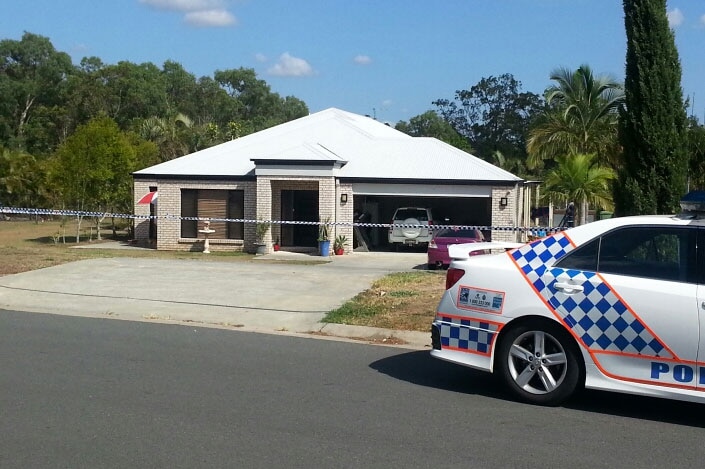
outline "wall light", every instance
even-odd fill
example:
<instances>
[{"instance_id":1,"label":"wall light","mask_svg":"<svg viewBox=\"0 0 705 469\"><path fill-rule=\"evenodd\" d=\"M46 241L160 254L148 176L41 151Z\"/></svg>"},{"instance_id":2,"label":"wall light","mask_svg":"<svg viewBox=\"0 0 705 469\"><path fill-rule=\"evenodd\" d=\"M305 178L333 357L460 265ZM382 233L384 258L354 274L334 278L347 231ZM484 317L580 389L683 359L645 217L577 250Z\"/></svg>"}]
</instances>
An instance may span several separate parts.
<instances>
[{"instance_id":1,"label":"wall light","mask_svg":"<svg viewBox=\"0 0 705 469\"><path fill-rule=\"evenodd\" d=\"M348 194L346 193L342 193L340 197L340 202L343 203L347 203L348 198Z\"/></svg>"},{"instance_id":2,"label":"wall light","mask_svg":"<svg viewBox=\"0 0 705 469\"><path fill-rule=\"evenodd\" d=\"M499 201L499 202L500 207L506 207L508 204L508 198L506 197L501 197Z\"/></svg>"}]
</instances>

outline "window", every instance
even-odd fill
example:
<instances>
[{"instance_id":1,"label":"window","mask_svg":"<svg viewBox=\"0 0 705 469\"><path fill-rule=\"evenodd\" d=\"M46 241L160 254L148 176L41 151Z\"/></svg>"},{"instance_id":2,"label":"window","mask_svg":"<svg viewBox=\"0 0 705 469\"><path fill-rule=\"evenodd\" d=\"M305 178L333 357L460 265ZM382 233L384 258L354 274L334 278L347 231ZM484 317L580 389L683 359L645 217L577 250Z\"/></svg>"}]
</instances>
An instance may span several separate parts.
<instances>
[{"instance_id":1,"label":"window","mask_svg":"<svg viewBox=\"0 0 705 469\"><path fill-rule=\"evenodd\" d=\"M600 242L600 238L596 238L596 239L579 247L558 262L557 266L564 269L569 269L591 271L597 271L597 267L598 251Z\"/></svg>"},{"instance_id":2,"label":"window","mask_svg":"<svg viewBox=\"0 0 705 469\"><path fill-rule=\"evenodd\" d=\"M695 282L697 273L696 268L696 230L687 228L642 226L640 227L629 227L613 231L582 246L559 261L556 266L565 269L589 270L597 272L673 281Z\"/></svg>"},{"instance_id":3,"label":"window","mask_svg":"<svg viewBox=\"0 0 705 469\"><path fill-rule=\"evenodd\" d=\"M414 218L421 222L425 222L429 221L430 216L427 209L419 208L399 208L395 213L393 219L396 220L405 220L410 218Z\"/></svg>"},{"instance_id":4,"label":"window","mask_svg":"<svg viewBox=\"0 0 705 469\"><path fill-rule=\"evenodd\" d=\"M240 190L228 191L227 219L244 219L244 191ZM227 239L244 239L244 222L227 222Z\"/></svg>"},{"instance_id":5,"label":"window","mask_svg":"<svg viewBox=\"0 0 705 469\"><path fill-rule=\"evenodd\" d=\"M197 203L198 195L198 190L182 189L181 192L181 217L198 217ZM181 219L181 238L195 238L198 236L197 229L197 220L187 220Z\"/></svg>"},{"instance_id":6,"label":"window","mask_svg":"<svg viewBox=\"0 0 705 469\"><path fill-rule=\"evenodd\" d=\"M194 189L181 189L181 217L208 218L213 219L209 227L216 231L208 237L212 239L244 239L244 222L226 222L222 219L244 219L244 190L216 190ZM187 220L181 219L181 238L194 238L203 237L198 231L203 228L204 221Z\"/></svg>"}]
</instances>

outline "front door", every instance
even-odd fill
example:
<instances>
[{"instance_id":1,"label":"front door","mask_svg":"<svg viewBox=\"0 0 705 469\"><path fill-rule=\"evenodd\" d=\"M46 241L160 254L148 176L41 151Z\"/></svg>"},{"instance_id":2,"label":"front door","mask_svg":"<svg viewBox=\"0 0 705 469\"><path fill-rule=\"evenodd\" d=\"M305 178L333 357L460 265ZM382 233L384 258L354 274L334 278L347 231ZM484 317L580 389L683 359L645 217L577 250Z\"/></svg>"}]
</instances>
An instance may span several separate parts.
<instances>
[{"instance_id":1,"label":"front door","mask_svg":"<svg viewBox=\"0 0 705 469\"><path fill-rule=\"evenodd\" d=\"M306 190L282 190L281 195L281 206L282 210L281 217L282 221L307 222L318 222L319 216L318 191ZM291 224L283 223L281 230L281 238L282 246L317 246L318 226L314 224Z\"/></svg>"}]
</instances>

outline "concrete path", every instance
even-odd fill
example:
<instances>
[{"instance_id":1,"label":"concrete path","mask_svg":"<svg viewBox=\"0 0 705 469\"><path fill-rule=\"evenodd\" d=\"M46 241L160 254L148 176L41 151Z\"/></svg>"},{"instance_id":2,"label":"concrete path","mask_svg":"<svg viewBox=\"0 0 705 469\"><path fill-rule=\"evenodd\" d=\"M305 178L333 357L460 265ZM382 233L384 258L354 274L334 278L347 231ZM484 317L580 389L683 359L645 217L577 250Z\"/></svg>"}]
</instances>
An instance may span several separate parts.
<instances>
[{"instance_id":1,"label":"concrete path","mask_svg":"<svg viewBox=\"0 0 705 469\"><path fill-rule=\"evenodd\" d=\"M362 338L377 341L387 338L401 339L414 348L425 347L430 343L430 333L418 333L319 323L325 314L370 286L373 281L389 273L424 268L426 257L424 253L353 253L349 255L326 258L283 252L278 252L249 261L237 262L150 259L122 257L86 260L14 275L0 277L0 309L131 320L188 323L212 327L235 327L253 331L289 333L321 333L334 336Z\"/></svg>"}]
</instances>

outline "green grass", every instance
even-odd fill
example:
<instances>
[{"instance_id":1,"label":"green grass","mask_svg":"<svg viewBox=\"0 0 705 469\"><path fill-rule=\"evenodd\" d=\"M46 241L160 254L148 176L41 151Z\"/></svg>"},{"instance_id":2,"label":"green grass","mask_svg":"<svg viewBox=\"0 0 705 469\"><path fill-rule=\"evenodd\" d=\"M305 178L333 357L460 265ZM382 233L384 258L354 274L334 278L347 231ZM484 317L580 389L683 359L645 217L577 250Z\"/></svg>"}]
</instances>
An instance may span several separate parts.
<instances>
[{"instance_id":1,"label":"green grass","mask_svg":"<svg viewBox=\"0 0 705 469\"><path fill-rule=\"evenodd\" d=\"M345 304L338 308L329 312L323 320L325 322L334 323L349 324L358 322L363 319L371 318L379 314L383 311L379 306L367 305L360 301L360 300L357 296L352 300L345 303Z\"/></svg>"},{"instance_id":2,"label":"green grass","mask_svg":"<svg viewBox=\"0 0 705 469\"><path fill-rule=\"evenodd\" d=\"M338 308L330 312L324 317L323 322L367 326L403 330L427 331L435 315L435 311L444 289L445 275L441 272L416 271L390 274L377 281L367 290L357 295Z\"/></svg>"}]
</instances>

